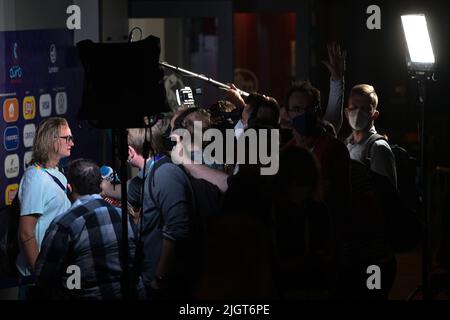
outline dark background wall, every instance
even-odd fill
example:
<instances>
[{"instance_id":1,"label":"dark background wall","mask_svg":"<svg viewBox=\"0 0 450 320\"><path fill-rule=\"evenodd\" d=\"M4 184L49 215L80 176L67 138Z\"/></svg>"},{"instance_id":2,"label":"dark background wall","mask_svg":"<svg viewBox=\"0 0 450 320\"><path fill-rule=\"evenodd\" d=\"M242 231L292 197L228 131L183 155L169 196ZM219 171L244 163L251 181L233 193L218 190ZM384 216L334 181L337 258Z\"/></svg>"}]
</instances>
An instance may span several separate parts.
<instances>
[{"instance_id":1,"label":"dark background wall","mask_svg":"<svg viewBox=\"0 0 450 320\"><path fill-rule=\"evenodd\" d=\"M312 57L318 61L326 56L326 43L333 40L340 42L347 51L346 96L353 85L359 83L370 83L376 88L380 99L380 117L376 128L388 135L392 141L406 146L413 153L417 153L417 123L419 116L416 100L416 84L408 78L405 61L406 48L401 24L400 15L404 13L422 12L426 14L433 47L436 58L436 73L437 82L428 82L428 98L426 106L429 129L429 139L426 144L431 166L439 165L448 167L450 163L450 154L447 141L450 136L448 121L450 115L449 90L448 81L449 45L448 34L450 30L448 15L450 11L450 3L443 1L407 1L403 0L361 1L342 0L333 2L319 0L314 2L313 9L316 20ZM366 8L374 3L381 8L381 30L369 30L366 26L366 21L369 16L366 12ZM328 88L328 76L324 66L317 63L311 65L311 80L321 88Z\"/></svg>"},{"instance_id":2,"label":"dark background wall","mask_svg":"<svg viewBox=\"0 0 450 320\"><path fill-rule=\"evenodd\" d=\"M416 95L415 84L408 79L405 63L405 47L399 15L406 12L424 12L427 16L435 53L437 57L436 77L438 81L429 84L428 93L427 116L430 121L430 139L427 143L432 165L450 166L450 151L447 145L447 139L450 135L450 126L446 124L449 117L448 77L449 41L448 36L450 29L448 14L450 10L450 3L442 0L419 1L415 0L339 0L335 1L319 0L292 1L284 0L251 0L183 1L172 1L172 11L178 8L177 3L188 3L190 8L211 7L211 3L232 3L229 7L234 12L274 13L291 12L296 14L295 30L296 40L296 78L301 79L308 78L321 89L325 101L328 91L328 72L320 61L326 57L326 42L337 40L348 51L346 81L346 94L353 84L365 82L373 84L379 93L381 114L377 126L380 131L388 134L392 141L407 146L413 153L417 153L417 129L418 111L416 105ZM38 2L29 0L24 1L0 0L0 30L18 30L63 27L65 23L64 9L68 4L77 3L81 5L83 14L83 32L91 32L88 36L83 35L78 38L88 37L105 41L123 39L126 33L126 15L130 16L136 4L145 2L162 5L168 1L122 0L95 0L63 1L47 0ZM367 30L366 21L369 16L366 12L367 6L377 4L381 9L381 30ZM233 62L234 43L230 43L227 54ZM344 127L343 136L349 132L349 127ZM116 12L120 12L123 18L117 19ZM231 80L223 77L222 81ZM152 6L152 11L158 9Z\"/></svg>"}]
</instances>

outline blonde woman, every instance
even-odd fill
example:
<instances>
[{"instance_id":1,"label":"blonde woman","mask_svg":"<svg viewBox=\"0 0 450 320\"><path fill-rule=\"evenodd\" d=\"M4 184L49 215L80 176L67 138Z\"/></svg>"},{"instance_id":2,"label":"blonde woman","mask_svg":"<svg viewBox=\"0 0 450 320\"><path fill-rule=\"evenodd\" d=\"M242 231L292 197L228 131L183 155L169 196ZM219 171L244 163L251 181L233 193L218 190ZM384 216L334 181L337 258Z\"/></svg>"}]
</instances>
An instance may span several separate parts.
<instances>
[{"instance_id":1,"label":"blonde woman","mask_svg":"<svg viewBox=\"0 0 450 320\"><path fill-rule=\"evenodd\" d=\"M71 149L74 145L72 134L67 122L64 118L52 117L41 122L36 133L32 150L32 159L21 180L18 194L21 207L19 225L20 252L16 264L22 278L22 286L26 284L33 272L34 267L46 229L55 217L69 209L71 205L66 193L67 181L63 173L59 171L58 166L60 159L70 156Z\"/></svg>"}]
</instances>

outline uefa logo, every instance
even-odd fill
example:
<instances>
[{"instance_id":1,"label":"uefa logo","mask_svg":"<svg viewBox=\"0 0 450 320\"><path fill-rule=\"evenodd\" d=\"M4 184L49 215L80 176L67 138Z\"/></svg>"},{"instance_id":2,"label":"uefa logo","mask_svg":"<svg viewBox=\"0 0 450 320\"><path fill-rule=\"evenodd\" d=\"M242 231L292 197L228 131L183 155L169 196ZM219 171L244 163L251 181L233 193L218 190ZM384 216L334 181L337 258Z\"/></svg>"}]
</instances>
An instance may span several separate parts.
<instances>
[{"instance_id":1,"label":"uefa logo","mask_svg":"<svg viewBox=\"0 0 450 320\"><path fill-rule=\"evenodd\" d=\"M18 43L16 42L14 42L12 50L13 59L13 63L17 64L19 59L18 52Z\"/></svg>"},{"instance_id":2,"label":"uefa logo","mask_svg":"<svg viewBox=\"0 0 450 320\"><path fill-rule=\"evenodd\" d=\"M14 42L12 49L12 65L10 69L9 70L9 76L11 80L11 83L16 84L21 83L21 79L22 77L23 71L19 64L18 46L18 42Z\"/></svg>"},{"instance_id":3,"label":"uefa logo","mask_svg":"<svg viewBox=\"0 0 450 320\"><path fill-rule=\"evenodd\" d=\"M57 52L55 44L51 44L49 51L49 55L51 63L54 64L56 62L57 58Z\"/></svg>"}]
</instances>

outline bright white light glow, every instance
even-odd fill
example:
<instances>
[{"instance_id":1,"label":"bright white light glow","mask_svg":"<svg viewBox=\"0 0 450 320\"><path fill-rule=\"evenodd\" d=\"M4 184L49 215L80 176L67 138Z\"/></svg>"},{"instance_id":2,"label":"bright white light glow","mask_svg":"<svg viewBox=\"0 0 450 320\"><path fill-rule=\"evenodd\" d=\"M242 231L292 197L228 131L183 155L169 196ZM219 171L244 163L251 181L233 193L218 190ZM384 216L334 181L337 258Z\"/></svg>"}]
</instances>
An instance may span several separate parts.
<instances>
[{"instance_id":1,"label":"bright white light glow","mask_svg":"<svg viewBox=\"0 0 450 320\"><path fill-rule=\"evenodd\" d=\"M420 15L405 15L401 16L402 23L409 52L410 56L412 62L427 63L435 63L435 58L433 52L429 35L425 16L422 14Z\"/></svg>"}]
</instances>

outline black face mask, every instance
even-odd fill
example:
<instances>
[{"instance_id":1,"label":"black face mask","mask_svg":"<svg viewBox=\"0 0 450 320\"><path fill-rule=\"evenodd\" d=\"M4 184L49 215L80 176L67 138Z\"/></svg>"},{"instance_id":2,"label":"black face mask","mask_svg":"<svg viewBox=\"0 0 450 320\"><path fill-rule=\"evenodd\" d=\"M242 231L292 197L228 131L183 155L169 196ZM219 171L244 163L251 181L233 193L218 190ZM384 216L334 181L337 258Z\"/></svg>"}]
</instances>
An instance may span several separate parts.
<instances>
[{"instance_id":1,"label":"black face mask","mask_svg":"<svg viewBox=\"0 0 450 320\"><path fill-rule=\"evenodd\" d=\"M314 113L306 112L302 114L297 116L293 119L293 126L296 131L303 136L312 136L315 134L317 126L317 117L316 113Z\"/></svg>"}]
</instances>

